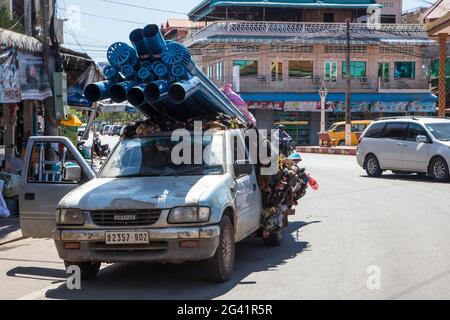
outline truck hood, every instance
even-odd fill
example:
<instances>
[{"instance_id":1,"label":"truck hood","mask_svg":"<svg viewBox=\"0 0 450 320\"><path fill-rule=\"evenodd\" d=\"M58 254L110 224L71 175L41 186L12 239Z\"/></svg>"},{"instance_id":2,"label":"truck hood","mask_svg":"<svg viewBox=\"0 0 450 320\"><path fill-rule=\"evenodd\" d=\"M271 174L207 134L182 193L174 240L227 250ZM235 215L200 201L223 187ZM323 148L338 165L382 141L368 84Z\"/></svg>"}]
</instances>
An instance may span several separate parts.
<instances>
[{"instance_id":1,"label":"truck hood","mask_svg":"<svg viewBox=\"0 0 450 320\"><path fill-rule=\"evenodd\" d=\"M204 192L225 182L231 178L226 174L224 175L190 176L166 177L144 177L122 178L96 178L84 184L67 194L59 203L59 207L72 208L79 208L83 210L126 209L131 209L168 208L187 205L196 205Z\"/></svg>"}]
</instances>

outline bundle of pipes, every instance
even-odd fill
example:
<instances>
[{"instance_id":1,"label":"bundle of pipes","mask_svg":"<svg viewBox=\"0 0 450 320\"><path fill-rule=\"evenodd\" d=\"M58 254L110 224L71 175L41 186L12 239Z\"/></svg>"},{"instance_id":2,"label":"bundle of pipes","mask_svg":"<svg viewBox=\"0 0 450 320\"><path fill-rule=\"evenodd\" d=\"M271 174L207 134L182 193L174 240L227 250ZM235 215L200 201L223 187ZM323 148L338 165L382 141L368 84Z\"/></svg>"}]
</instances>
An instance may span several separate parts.
<instances>
[{"instance_id":1,"label":"bundle of pipes","mask_svg":"<svg viewBox=\"0 0 450 320\"><path fill-rule=\"evenodd\" d=\"M127 100L132 105L142 110L141 106L167 100L171 104L180 105L192 96L198 94L210 104L215 106L218 111L245 121L244 116L201 70L197 68L188 49L180 43L165 40L156 24L149 24L145 28L133 30L129 37L133 47L121 42L116 42L109 47L107 54L109 65L103 69L107 81L89 84L84 91L85 98L92 102L106 99L110 99L118 104Z\"/></svg>"}]
</instances>

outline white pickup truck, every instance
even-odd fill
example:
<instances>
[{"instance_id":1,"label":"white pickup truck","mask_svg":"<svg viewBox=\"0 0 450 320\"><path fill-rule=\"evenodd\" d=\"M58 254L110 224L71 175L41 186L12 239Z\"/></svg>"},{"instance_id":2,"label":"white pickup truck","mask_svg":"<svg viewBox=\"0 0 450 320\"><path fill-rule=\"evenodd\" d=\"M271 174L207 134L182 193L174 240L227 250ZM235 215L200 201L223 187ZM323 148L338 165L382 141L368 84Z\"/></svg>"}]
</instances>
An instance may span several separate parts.
<instances>
[{"instance_id":1,"label":"white pickup truck","mask_svg":"<svg viewBox=\"0 0 450 320\"><path fill-rule=\"evenodd\" d=\"M172 263L205 260L205 267L212 280L224 282L229 279L233 269L235 253L235 243L259 231L261 223L262 201L254 165L248 164L250 159L238 159L232 162L236 142L245 148L244 138L241 130L221 130L194 143L199 143L209 164L174 165L171 160L171 152L176 142L172 141L170 132L162 132L146 136L122 138L96 175L68 139L63 137L32 137L29 141L22 175L20 201L21 228L24 236L53 238L60 257L67 265L79 265L83 279L95 277L102 263L137 261ZM262 239L267 245L278 245L282 238L282 229Z\"/></svg>"}]
</instances>

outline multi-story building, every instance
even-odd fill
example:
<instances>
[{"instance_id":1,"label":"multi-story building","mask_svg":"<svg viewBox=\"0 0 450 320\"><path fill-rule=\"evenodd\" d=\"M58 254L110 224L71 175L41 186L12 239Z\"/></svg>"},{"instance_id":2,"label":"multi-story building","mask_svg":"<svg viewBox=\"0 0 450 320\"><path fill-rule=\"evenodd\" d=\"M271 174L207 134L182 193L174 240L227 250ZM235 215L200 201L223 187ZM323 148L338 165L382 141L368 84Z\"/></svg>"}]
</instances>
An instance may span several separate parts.
<instances>
[{"instance_id":1,"label":"multi-story building","mask_svg":"<svg viewBox=\"0 0 450 320\"><path fill-rule=\"evenodd\" d=\"M231 83L249 105L257 119L259 127L272 128L278 123L283 123L299 145L317 144L320 124L320 99L318 90L324 83L328 91L326 102L328 124L344 119L345 101L345 88L346 21L350 18L351 56L352 119L372 119L385 114L393 115L398 114L435 113L436 97L431 94L427 73L429 62L425 49L433 43L427 36L423 26L414 24L401 24L402 0L321 0L268 0L264 1L232 0L204 0L190 12L190 20L207 22L207 26L189 35L184 41L189 47L196 61L218 86ZM365 21L376 21L375 15L380 16L381 24L369 24Z\"/></svg>"},{"instance_id":2,"label":"multi-story building","mask_svg":"<svg viewBox=\"0 0 450 320\"><path fill-rule=\"evenodd\" d=\"M424 19L427 12L429 8L427 7L417 7L419 8L414 8L409 10L402 13L402 23L407 24L420 24L424 22Z\"/></svg>"}]
</instances>

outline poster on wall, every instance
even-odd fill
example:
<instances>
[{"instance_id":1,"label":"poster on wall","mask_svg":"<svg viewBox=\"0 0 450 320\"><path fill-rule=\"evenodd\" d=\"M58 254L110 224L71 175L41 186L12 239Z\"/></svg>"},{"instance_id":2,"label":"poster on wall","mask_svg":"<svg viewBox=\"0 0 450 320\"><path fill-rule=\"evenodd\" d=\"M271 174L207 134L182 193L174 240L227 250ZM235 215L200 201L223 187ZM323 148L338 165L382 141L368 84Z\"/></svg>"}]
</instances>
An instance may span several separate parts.
<instances>
[{"instance_id":1,"label":"poster on wall","mask_svg":"<svg viewBox=\"0 0 450 320\"><path fill-rule=\"evenodd\" d=\"M21 101L21 95L19 79L19 67L16 53L16 49L8 48L0 46L0 103L16 103Z\"/></svg>"},{"instance_id":2,"label":"poster on wall","mask_svg":"<svg viewBox=\"0 0 450 320\"><path fill-rule=\"evenodd\" d=\"M52 96L52 94L48 77L42 57L35 56L23 53L18 53L19 67L19 71L20 85L22 93L22 100L42 100Z\"/></svg>"}]
</instances>

